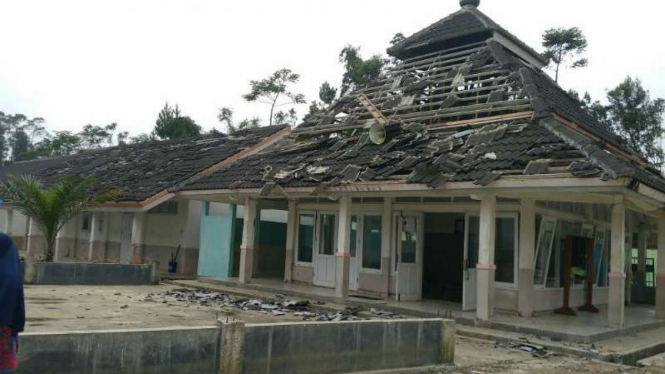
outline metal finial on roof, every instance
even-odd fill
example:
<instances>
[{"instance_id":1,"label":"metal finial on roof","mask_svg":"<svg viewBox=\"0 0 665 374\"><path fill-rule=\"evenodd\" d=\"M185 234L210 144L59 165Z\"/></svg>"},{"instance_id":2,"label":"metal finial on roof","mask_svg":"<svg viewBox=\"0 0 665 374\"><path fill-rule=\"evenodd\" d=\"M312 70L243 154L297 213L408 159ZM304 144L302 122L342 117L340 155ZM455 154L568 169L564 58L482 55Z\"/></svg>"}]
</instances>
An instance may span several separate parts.
<instances>
[{"instance_id":1,"label":"metal finial on roof","mask_svg":"<svg viewBox=\"0 0 665 374\"><path fill-rule=\"evenodd\" d=\"M479 6L480 2L480 0L460 0L460 4L462 8L467 9L471 9L476 8Z\"/></svg>"}]
</instances>

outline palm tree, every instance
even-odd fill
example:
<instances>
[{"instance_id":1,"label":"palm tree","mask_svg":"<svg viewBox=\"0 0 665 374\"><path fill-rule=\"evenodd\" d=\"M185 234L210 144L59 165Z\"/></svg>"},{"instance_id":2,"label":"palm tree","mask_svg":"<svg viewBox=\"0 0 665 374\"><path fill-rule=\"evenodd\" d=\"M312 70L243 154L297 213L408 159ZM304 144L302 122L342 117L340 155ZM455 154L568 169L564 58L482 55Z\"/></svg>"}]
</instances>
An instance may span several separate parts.
<instances>
[{"instance_id":1,"label":"palm tree","mask_svg":"<svg viewBox=\"0 0 665 374\"><path fill-rule=\"evenodd\" d=\"M32 220L46 237L46 261L51 262L53 259L56 237L59 231L71 218L75 216L85 208L103 203L114 198L116 191L111 191L99 193L94 193L93 188L96 182L95 178L78 176L62 176L56 185L45 187L38 179L32 176L9 175L5 182L0 183L0 195L7 202L15 206L17 210Z\"/></svg>"}]
</instances>

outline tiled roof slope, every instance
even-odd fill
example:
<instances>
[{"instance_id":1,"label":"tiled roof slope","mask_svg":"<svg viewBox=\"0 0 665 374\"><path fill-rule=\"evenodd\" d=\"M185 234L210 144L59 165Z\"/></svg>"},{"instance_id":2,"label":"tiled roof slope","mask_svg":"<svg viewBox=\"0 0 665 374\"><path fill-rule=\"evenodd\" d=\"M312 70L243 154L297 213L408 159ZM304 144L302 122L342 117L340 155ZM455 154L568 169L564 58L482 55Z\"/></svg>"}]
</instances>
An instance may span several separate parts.
<instances>
[{"instance_id":1,"label":"tiled roof slope","mask_svg":"<svg viewBox=\"0 0 665 374\"><path fill-rule=\"evenodd\" d=\"M10 174L34 175L47 185L54 182L62 175L88 175L97 178L97 189L119 188L118 202L140 202L187 179L208 168L254 145L284 129L286 126L272 126L240 131L231 136L205 136L183 140L157 141L134 145L127 145L82 152L71 156L42 160L15 163L9 166L0 168L0 181Z\"/></svg>"},{"instance_id":2,"label":"tiled roof slope","mask_svg":"<svg viewBox=\"0 0 665 374\"><path fill-rule=\"evenodd\" d=\"M459 42L453 44L463 43L469 39L483 40L492 37L493 32L498 32L539 60L543 63L547 62L541 55L476 8L464 8L440 20L407 38L396 45L387 50L390 55L400 58L410 58L427 51L449 46L454 40Z\"/></svg>"},{"instance_id":3,"label":"tiled roof slope","mask_svg":"<svg viewBox=\"0 0 665 374\"><path fill-rule=\"evenodd\" d=\"M324 187L356 182L385 180L427 184L435 188L447 182L471 181L484 186L503 175L540 174L569 172L578 177L598 176L607 179L629 177L665 192L665 182L660 174L610 152L601 144L565 126L551 126L551 113L557 113L609 142L615 139L580 108L575 108L572 99L541 72L524 63L496 42L489 40L408 59L372 83L340 99L324 112L309 117L284 141L268 152L253 156L183 186L184 190L261 188L267 193L276 186L289 187ZM388 120L389 137L385 144L376 145L369 141L367 129L376 123L376 112ZM371 102L372 109L363 104L362 96Z\"/></svg>"},{"instance_id":4,"label":"tiled roof slope","mask_svg":"<svg viewBox=\"0 0 665 374\"><path fill-rule=\"evenodd\" d=\"M275 184L284 187L304 187L331 186L359 181L400 180L437 187L449 181L472 181L481 185L487 184L504 174L522 174L529 168L537 168L539 160L548 159L544 164L544 169L570 165L570 159L582 159L582 154L545 128L535 123L527 124L528 120L516 120L511 122L495 123L473 129L460 128L429 131L420 124L411 125L390 141L382 145L373 144L366 133L359 136L344 138L311 139L282 146L267 152L251 156L185 186L184 190L263 188L269 189ZM598 171L590 166L584 170ZM546 171L538 168L541 173Z\"/></svg>"}]
</instances>

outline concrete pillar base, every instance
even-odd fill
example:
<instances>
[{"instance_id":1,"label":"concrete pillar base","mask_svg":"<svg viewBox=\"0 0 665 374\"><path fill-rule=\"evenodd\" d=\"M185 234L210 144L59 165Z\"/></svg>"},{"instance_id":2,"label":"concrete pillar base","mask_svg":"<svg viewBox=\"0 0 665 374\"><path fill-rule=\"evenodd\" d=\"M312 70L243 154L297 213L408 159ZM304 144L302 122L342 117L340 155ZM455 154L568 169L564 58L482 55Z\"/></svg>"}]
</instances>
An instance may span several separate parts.
<instances>
[{"instance_id":1,"label":"concrete pillar base","mask_svg":"<svg viewBox=\"0 0 665 374\"><path fill-rule=\"evenodd\" d=\"M523 317L527 318L531 318L533 314L533 289L534 269L519 269L518 309L518 313Z\"/></svg>"},{"instance_id":2,"label":"concrete pillar base","mask_svg":"<svg viewBox=\"0 0 665 374\"><path fill-rule=\"evenodd\" d=\"M655 312L657 318L661 319L665 319L665 274L658 274L656 283L655 296L656 301ZM661 253L659 250L659 254Z\"/></svg>"},{"instance_id":3,"label":"concrete pillar base","mask_svg":"<svg viewBox=\"0 0 665 374\"><path fill-rule=\"evenodd\" d=\"M90 243L89 256L88 261L92 263L98 262L97 263L105 261L106 249L106 243L102 241L94 241Z\"/></svg>"},{"instance_id":4,"label":"concrete pillar base","mask_svg":"<svg viewBox=\"0 0 665 374\"><path fill-rule=\"evenodd\" d=\"M247 284L251 283L254 267L254 255L255 249L249 246L241 248L240 268L239 279L240 284Z\"/></svg>"},{"instance_id":5,"label":"concrete pillar base","mask_svg":"<svg viewBox=\"0 0 665 374\"><path fill-rule=\"evenodd\" d=\"M220 324L220 340L218 358L219 356L219 374L241 374L243 369L244 351L245 323L241 321L234 321Z\"/></svg>"},{"instance_id":6,"label":"concrete pillar base","mask_svg":"<svg viewBox=\"0 0 665 374\"><path fill-rule=\"evenodd\" d=\"M289 283L292 282L293 276L293 268L294 252L291 248L291 250L287 249L285 253L285 262L284 281Z\"/></svg>"},{"instance_id":7,"label":"concrete pillar base","mask_svg":"<svg viewBox=\"0 0 665 374\"><path fill-rule=\"evenodd\" d=\"M625 306L624 302L625 296L625 282L626 284L625 274L610 274L610 281L609 298L608 309L608 323L611 328L623 328L625 325L624 320Z\"/></svg>"},{"instance_id":8,"label":"concrete pillar base","mask_svg":"<svg viewBox=\"0 0 665 374\"><path fill-rule=\"evenodd\" d=\"M383 293L385 298L390 298L390 283L391 267L390 269L391 257L382 257L381 262L382 275L384 287Z\"/></svg>"},{"instance_id":9,"label":"concrete pillar base","mask_svg":"<svg viewBox=\"0 0 665 374\"><path fill-rule=\"evenodd\" d=\"M336 279L335 296L340 298L344 298L348 297L349 290L350 268L350 254L346 253L338 253L336 256Z\"/></svg>"},{"instance_id":10,"label":"concrete pillar base","mask_svg":"<svg viewBox=\"0 0 665 374\"><path fill-rule=\"evenodd\" d=\"M440 364L453 364L455 356L456 332L456 326L455 321L451 320L444 320L442 325L441 340L441 357Z\"/></svg>"},{"instance_id":11,"label":"concrete pillar base","mask_svg":"<svg viewBox=\"0 0 665 374\"><path fill-rule=\"evenodd\" d=\"M492 317L494 313L494 289L495 269L479 269L477 271L477 318L484 321L489 321Z\"/></svg>"}]
</instances>

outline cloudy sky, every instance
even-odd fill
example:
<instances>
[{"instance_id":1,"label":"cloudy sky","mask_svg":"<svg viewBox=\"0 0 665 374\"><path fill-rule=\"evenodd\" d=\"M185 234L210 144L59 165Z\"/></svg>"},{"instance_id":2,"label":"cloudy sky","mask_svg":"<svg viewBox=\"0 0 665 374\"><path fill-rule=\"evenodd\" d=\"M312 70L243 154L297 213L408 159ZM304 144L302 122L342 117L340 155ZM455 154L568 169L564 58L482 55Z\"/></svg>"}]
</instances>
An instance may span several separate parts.
<instances>
[{"instance_id":1,"label":"cloudy sky","mask_svg":"<svg viewBox=\"0 0 665 374\"><path fill-rule=\"evenodd\" d=\"M85 124L103 125L113 122L133 134L151 131L158 112L166 101L179 104L182 111L206 129L218 126L216 115L219 107L226 106L236 109L236 118L259 116L267 120L268 108L260 104L245 104L240 96L247 91L249 80L263 78L279 68L288 67L301 74L302 78L296 89L312 100L317 98L319 85L326 80L338 86L343 71L336 57L346 44L360 45L365 55L384 53L390 39L397 31L408 35L459 9L458 0L241 0L0 0L0 42L0 111L44 117L50 129L78 131ZM589 92L595 97L602 97L605 89L616 85L628 74L641 78L653 96L665 97L665 44L662 39L662 16L665 12L665 2L657 0L482 0L480 9L531 46L540 50L541 36L546 28L579 26L585 32L590 44L587 55L591 65L584 69L563 71L561 86ZM302 114L308 109L303 105L299 109Z\"/></svg>"}]
</instances>

